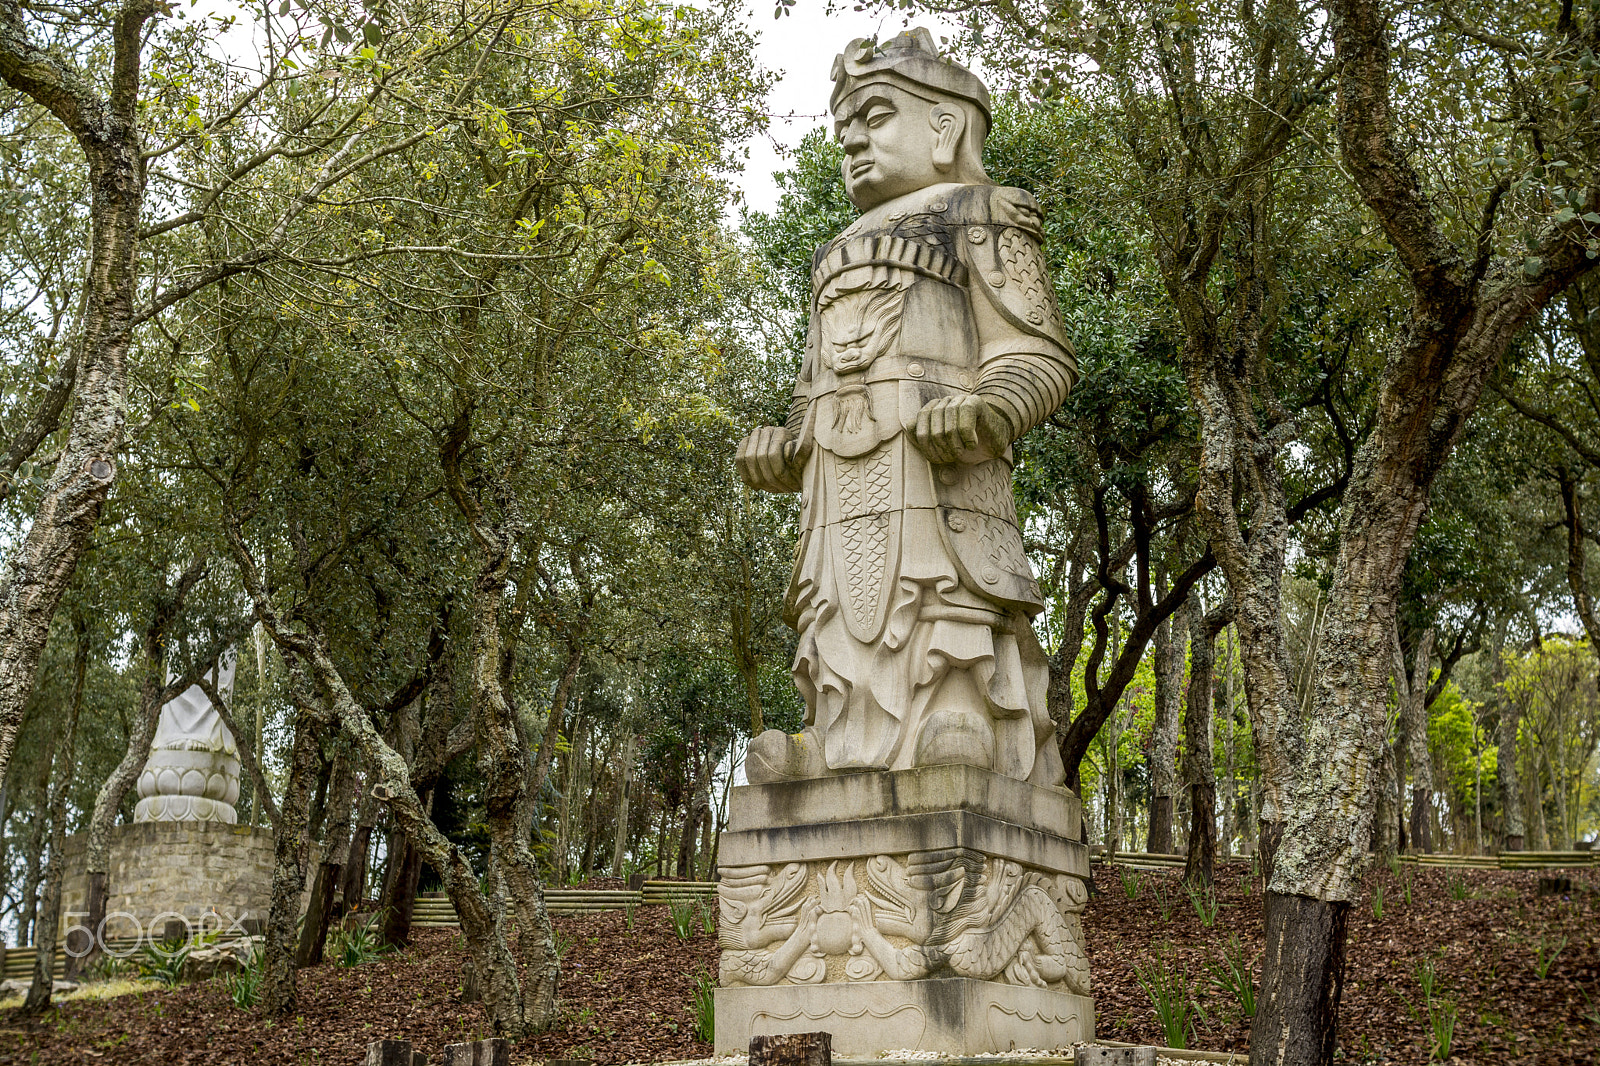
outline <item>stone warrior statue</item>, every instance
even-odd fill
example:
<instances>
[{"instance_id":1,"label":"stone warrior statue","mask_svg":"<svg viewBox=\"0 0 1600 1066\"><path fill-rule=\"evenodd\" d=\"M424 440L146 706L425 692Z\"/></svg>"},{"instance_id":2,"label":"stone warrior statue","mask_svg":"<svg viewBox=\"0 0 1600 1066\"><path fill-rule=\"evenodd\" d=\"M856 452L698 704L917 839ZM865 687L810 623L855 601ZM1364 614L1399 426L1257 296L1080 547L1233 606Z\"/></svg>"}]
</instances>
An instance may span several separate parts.
<instances>
[{"instance_id":1,"label":"stone warrior statue","mask_svg":"<svg viewBox=\"0 0 1600 1066\"><path fill-rule=\"evenodd\" d=\"M739 445L740 476L757 490L801 493L802 531L784 615L801 636L793 672L808 707L806 729L793 737L772 729L753 740L745 766L750 782L759 784L852 772L957 763L972 765L1042 786L1060 785L1064 775L1045 706L1048 668L1029 621L1044 606L1021 541L1011 487L1011 443L1061 405L1077 376L1041 247L1040 211L1030 193L995 185L982 168L981 151L991 123L988 91L973 73L940 57L929 32L919 27L881 46L857 39L834 61L831 103L847 193L862 216L814 254L808 341L786 425L758 428Z\"/></svg>"}]
</instances>

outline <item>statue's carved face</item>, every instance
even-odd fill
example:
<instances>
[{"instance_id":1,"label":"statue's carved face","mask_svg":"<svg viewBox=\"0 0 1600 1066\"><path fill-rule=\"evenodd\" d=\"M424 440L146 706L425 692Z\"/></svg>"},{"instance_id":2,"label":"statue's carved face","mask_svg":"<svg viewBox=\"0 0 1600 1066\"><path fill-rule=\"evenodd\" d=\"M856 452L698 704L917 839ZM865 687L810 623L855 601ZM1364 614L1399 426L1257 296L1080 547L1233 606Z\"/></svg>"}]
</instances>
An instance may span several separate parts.
<instances>
[{"instance_id":1,"label":"statue's carved face","mask_svg":"<svg viewBox=\"0 0 1600 1066\"><path fill-rule=\"evenodd\" d=\"M844 99L836 110L834 128L845 154L841 169L848 197L859 210L865 211L895 198L946 180L935 164L934 153L941 137L931 118L935 105L892 84L867 84Z\"/></svg>"}]
</instances>

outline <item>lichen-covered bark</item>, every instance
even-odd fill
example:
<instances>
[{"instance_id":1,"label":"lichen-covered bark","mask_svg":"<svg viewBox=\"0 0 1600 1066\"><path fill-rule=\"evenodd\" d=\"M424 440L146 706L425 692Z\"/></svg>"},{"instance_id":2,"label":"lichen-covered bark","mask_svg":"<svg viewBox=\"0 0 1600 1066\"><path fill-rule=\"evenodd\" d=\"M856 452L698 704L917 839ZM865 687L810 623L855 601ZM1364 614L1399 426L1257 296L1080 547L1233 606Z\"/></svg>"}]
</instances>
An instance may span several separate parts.
<instances>
[{"instance_id":1,"label":"lichen-covered bark","mask_svg":"<svg viewBox=\"0 0 1600 1066\"><path fill-rule=\"evenodd\" d=\"M24 705L31 691L51 620L75 570L114 478L126 406L126 363L132 330L139 220L145 192L136 110L144 24L160 7L152 0L129 0L113 15L110 94L103 97L83 73L30 40L19 0L0 0L0 80L48 109L74 135L88 162L90 185L88 257L82 315L78 330L75 385L67 438L25 536L11 549L0 585L0 780L9 766Z\"/></svg>"}]
</instances>

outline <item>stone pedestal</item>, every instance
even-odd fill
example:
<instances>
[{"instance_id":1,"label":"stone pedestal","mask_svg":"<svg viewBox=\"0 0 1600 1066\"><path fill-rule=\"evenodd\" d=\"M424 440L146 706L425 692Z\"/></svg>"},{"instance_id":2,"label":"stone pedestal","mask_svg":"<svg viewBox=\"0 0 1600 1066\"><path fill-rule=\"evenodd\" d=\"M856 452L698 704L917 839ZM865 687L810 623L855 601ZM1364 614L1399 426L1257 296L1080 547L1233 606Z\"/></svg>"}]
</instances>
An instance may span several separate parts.
<instances>
[{"instance_id":1,"label":"stone pedestal","mask_svg":"<svg viewBox=\"0 0 1600 1066\"><path fill-rule=\"evenodd\" d=\"M1030 1047L1049 1048L1093 1038L1094 1020L1081 922L1088 872L1088 853L1077 837L1079 800L1067 789L1042 788L972 767L951 765L740 787L731 795L729 828L720 838L721 986L716 994L716 1053L742 1052L752 1035L828 1030L836 1053L853 1056L906 1048L969 1055Z\"/></svg>"},{"instance_id":2,"label":"stone pedestal","mask_svg":"<svg viewBox=\"0 0 1600 1066\"><path fill-rule=\"evenodd\" d=\"M221 824L215 821L141 822L112 828L109 843L106 939L139 935L160 938L165 921L183 918L195 929L225 929L246 918L266 918L270 904L274 856L273 835L271 829ZM85 838L81 835L68 838L64 854L66 871L62 912L63 933L84 919L87 893Z\"/></svg>"}]
</instances>

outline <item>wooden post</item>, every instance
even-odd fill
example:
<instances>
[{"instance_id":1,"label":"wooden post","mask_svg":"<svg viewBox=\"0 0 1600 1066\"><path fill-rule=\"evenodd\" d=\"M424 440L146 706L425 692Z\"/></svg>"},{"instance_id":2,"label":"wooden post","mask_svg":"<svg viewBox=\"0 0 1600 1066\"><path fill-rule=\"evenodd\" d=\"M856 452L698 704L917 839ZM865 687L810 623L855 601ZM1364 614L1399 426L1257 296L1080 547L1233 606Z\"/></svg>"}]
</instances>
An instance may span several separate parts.
<instances>
[{"instance_id":1,"label":"wooden post","mask_svg":"<svg viewBox=\"0 0 1600 1066\"><path fill-rule=\"evenodd\" d=\"M409 1041L402 1039L382 1039L369 1042L363 1066L426 1066L426 1056L420 1052L413 1052Z\"/></svg>"},{"instance_id":2,"label":"wooden post","mask_svg":"<svg viewBox=\"0 0 1600 1066\"><path fill-rule=\"evenodd\" d=\"M449 1044L444 1049L443 1066L510 1066L510 1044L505 1038L492 1038L469 1043Z\"/></svg>"},{"instance_id":3,"label":"wooden post","mask_svg":"<svg viewBox=\"0 0 1600 1066\"><path fill-rule=\"evenodd\" d=\"M749 1048L749 1066L831 1066L831 1034L823 1032L759 1036L752 1037Z\"/></svg>"}]
</instances>

